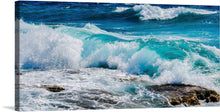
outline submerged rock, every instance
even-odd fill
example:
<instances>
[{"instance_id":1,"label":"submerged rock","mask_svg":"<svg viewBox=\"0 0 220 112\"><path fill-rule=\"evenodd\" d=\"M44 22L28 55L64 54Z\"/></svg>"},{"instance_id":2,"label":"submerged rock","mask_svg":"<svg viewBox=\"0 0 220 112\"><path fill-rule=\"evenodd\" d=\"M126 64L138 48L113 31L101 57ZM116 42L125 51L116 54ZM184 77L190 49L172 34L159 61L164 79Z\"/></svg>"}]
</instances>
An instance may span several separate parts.
<instances>
[{"instance_id":1,"label":"submerged rock","mask_svg":"<svg viewBox=\"0 0 220 112\"><path fill-rule=\"evenodd\" d=\"M67 70L66 73L73 74L78 74L82 71L78 70Z\"/></svg>"},{"instance_id":2,"label":"submerged rock","mask_svg":"<svg viewBox=\"0 0 220 112\"><path fill-rule=\"evenodd\" d=\"M153 92L162 94L163 95L169 100L170 104L174 105L178 105L183 104L186 106L200 105L200 100L204 100L208 103L209 102L219 102L220 96L216 91L207 89L207 88L202 87L198 86L191 85L179 84L165 84L163 85L159 85L147 86L146 88Z\"/></svg>"},{"instance_id":3,"label":"submerged rock","mask_svg":"<svg viewBox=\"0 0 220 112\"><path fill-rule=\"evenodd\" d=\"M52 92L60 92L64 90L65 90L65 88L56 86L45 86L44 88L49 91Z\"/></svg>"}]
</instances>

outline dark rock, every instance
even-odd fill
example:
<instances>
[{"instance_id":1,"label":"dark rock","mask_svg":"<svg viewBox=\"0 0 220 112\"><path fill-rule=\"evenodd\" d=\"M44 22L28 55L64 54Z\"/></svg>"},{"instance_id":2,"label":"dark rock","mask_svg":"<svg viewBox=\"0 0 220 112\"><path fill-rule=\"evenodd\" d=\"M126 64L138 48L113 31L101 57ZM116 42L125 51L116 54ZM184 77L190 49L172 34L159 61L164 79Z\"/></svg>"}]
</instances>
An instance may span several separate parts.
<instances>
[{"instance_id":1,"label":"dark rock","mask_svg":"<svg viewBox=\"0 0 220 112\"><path fill-rule=\"evenodd\" d=\"M182 84L166 84L162 85L158 85L148 86L146 88L153 92L161 94L165 96L169 100L170 104L174 105L178 105L183 104L186 106L200 105L200 101L198 100L204 100L208 103L209 102L219 102L220 98L220 96L216 91L207 89L207 88L202 87L198 86Z\"/></svg>"},{"instance_id":2,"label":"dark rock","mask_svg":"<svg viewBox=\"0 0 220 112\"><path fill-rule=\"evenodd\" d=\"M199 99L197 98L196 94L193 94L193 96L189 96L189 97L188 96L183 96L183 97L181 97L182 99L181 101L182 103L185 103L185 106L188 106L188 105L200 105L200 102ZM186 105L187 104L187 105Z\"/></svg>"},{"instance_id":3,"label":"dark rock","mask_svg":"<svg viewBox=\"0 0 220 112\"><path fill-rule=\"evenodd\" d=\"M180 105L181 103L180 99L169 99L169 102L173 105Z\"/></svg>"},{"instance_id":4,"label":"dark rock","mask_svg":"<svg viewBox=\"0 0 220 112\"><path fill-rule=\"evenodd\" d=\"M120 83L121 82L128 81L135 81L139 78L135 77L131 77L129 78L125 79L127 78L119 78Z\"/></svg>"},{"instance_id":5,"label":"dark rock","mask_svg":"<svg viewBox=\"0 0 220 112\"><path fill-rule=\"evenodd\" d=\"M208 103L209 102L219 102L219 95L217 95L211 94L210 96L206 98L206 102Z\"/></svg>"},{"instance_id":6,"label":"dark rock","mask_svg":"<svg viewBox=\"0 0 220 112\"><path fill-rule=\"evenodd\" d=\"M16 75L22 75L22 73L16 73Z\"/></svg>"},{"instance_id":7,"label":"dark rock","mask_svg":"<svg viewBox=\"0 0 220 112\"><path fill-rule=\"evenodd\" d=\"M63 105L59 105L57 106L58 108L69 109L70 107Z\"/></svg>"},{"instance_id":8,"label":"dark rock","mask_svg":"<svg viewBox=\"0 0 220 112\"><path fill-rule=\"evenodd\" d=\"M45 86L44 88L49 91L52 92L60 92L64 90L65 90L65 88L56 86Z\"/></svg>"}]
</instances>

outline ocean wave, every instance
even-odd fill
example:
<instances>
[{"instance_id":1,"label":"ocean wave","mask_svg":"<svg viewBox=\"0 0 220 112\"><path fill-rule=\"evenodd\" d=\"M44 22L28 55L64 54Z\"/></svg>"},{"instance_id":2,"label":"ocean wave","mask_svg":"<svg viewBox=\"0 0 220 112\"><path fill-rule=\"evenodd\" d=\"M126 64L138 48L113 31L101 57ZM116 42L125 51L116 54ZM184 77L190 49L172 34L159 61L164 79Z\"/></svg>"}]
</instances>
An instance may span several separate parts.
<instances>
[{"instance_id":1,"label":"ocean wave","mask_svg":"<svg viewBox=\"0 0 220 112\"><path fill-rule=\"evenodd\" d=\"M84 68L97 68L101 70L103 68L116 70L125 74L129 74L133 76L137 76L140 80L155 84L177 83L198 85L212 89L218 90L219 84L219 78L220 68L219 64L220 60L220 51L218 48L205 45L195 41L180 39L166 39L148 38L126 39L129 38L124 35L105 31L92 24L87 24L83 27L72 27L60 25L55 28L52 28L42 24L39 25L26 23L20 19L20 64L22 69L39 69L48 70L73 69L78 70ZM107 75L113 75L112 73Z\"/></svg>"},{"instance_id":2,"label":"ocean wave","mask_svg":"<svg viewBox=\"0 0 220 112\"><path fill-rule=\"evenodd\" d=\"M164 20L173 19L177 17L181 16L181 18L186 16L186 18L192 17L192 20L194 16L198 16L214 14L218 13L218 11L211 11L204 9L200 9L183 7L179 6L180 7L166 8L162 8L158 6L148 5L134 5L133 7L131 6L119 7L113 8L115 9L110 12L102 13L100 13L89 15L82 19L91 20L98 20L109 19L126 20L131 21L131 20L135 21L140 20L144 21L147 20Z\"/></svg>"},{"instance_id":3,"label":"ocean wave","mask_svg":"<svg viewBox=\"0 0 220 112\"><path fill-rule=\"evenodd\" d=\"M20 20L20 61L22 68L27 69L52 69L57 68L55 69L62 68L78 68L81 57L82 46L83 44L81 40L72 37L66 34L61 33L45 25L40 25L28 24Z\"/></svg>"},{"instance_id":4,"label":"ocean wave","mask_svg":"<svg viewBox=\"0 0 220 112\"><path fill-rule=\"evenodd\" d=\"M208 73L216 73L220 68L218 67L219 59L219 49L214 47L206 46L198 42L183 39L177 40L170 39L146 38L138 37L140 38L134 38L124 35L105 31L92 24L87 24L82 28L77 27L57 26L59 27L54 29L44 25L40 25L30 24L20 21L21 26L20 31L20 62L23 69L54 69L77 68L93 67L115 69L125 72L138 75L143 74L149 75L151 77L157 77L164 74L173 74L177 76L184 73L189 74L193 74L191 71L201 74ZM178 66L174 63L182 63L181 66ZM179 70L184 70L179 72L175 71L180 67ZM169 64L171 68L166 68ZM170 79L165 82L170 82Z\"/></svg>"},{"instance_id":5,"label":"ocean wave","mask_svg":"<svg viewBox=\"0 0 220 112\"><path fill-rule=\"evenodd\" d=\"M135 5L133 8L134 11L138 12L139 15L141 20L149 20L154 19L161 20L172 19L179 16L179 15L189 13L198 14L202 15L213 14L217 13L217 11L210 11L202 9L197 9L181 7L174 8L170 8L164 9L157 6L145 5Z\"/></svg>"}]
</instances>

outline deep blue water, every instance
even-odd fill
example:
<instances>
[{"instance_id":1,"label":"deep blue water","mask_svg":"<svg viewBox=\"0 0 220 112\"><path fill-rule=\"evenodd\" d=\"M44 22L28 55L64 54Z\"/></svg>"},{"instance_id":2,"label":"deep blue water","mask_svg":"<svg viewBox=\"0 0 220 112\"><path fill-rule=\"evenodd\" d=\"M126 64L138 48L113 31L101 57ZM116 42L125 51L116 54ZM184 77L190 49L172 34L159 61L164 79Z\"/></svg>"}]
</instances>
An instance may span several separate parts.
<instances>
[{"instance_id":1,"label":"deep blue water","mask_svg":"<svg viewBox=\"0 0 220 112\"><path fill-rule=\"evenodd\" d=\"M145 20L141 20L140 17L144 15L139 14L141 10L147 10L143 8L138 11L134 11L132 7L137 6L143 4L123 4L91 3L83 3L61 2L17 2L16 5L18 10L16 10L16 19L21 19L29 23L33 23L40 24L38 23L49 24L62 24L72 26L83 26L88 23L95 24L100 28L107 31L125 34L142 36L149 35L164 35L162 36L171 35L175 35L189 37L211 38L217 39L219 36L219 32L218 28L219 22L219 6L192 6L170 5L150 5L152 6L159 7L163 9L182 7L197 9L202 9L208 11L218 11L214 14L200 14L196 13L197 11L191 12L189 11L185 13L177 12L178 16L163 20L157 20L161 18L156 18ZM121 12L113 12L118 7L125 7L130 9ZM153 7L149 9L152 13L156 10L155 14L160 11ZM174 15L173 13L169 13L168 16ZM220 45L212 43L217 47ZM154 14L148 16L154 16ZM175 9L172 10L175 11Z\"/></svg>"}]
</instances>

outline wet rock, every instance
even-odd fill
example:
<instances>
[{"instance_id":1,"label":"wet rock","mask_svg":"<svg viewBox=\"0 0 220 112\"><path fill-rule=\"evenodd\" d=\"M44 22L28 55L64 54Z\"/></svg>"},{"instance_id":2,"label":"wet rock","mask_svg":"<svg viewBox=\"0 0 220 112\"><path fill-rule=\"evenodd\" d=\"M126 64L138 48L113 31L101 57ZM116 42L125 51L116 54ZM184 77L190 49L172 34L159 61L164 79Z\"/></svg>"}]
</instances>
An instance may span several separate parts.
<instances>
[{"instance_id":1,"label":"wet rock","mask_svg":"<svg viewBox=\"0 0 220 112\"><path fill-rule=\"evenodd\" d=\"M180 105L181 104L181 100L179 99L169 99L169 102L173 105Z\"/></svg>"},{"instance_id":2,"label":"wet rock","mask_svg":"<svg viewBox=\"0 0 220 112\"><path fill-rule=\"evenodd\" d=\"M193 94L191 97L190 95L181 97L182 99L179 101L182 103L186 103L183 105L187 106L192 105L200 105L200 102L196 95L197 94Z\"/></svg>"},{"instance_id":3,"label":"wet rock","mask_svg":"<svg viewBox=\"0 0 220 112\"><path fill-rule=\"evenodd\" d=\"M139 78L135 77L131 77L127 78L119 78L120 83L121 82L128 81L135 81Z\"/></svg>"},{"instance_id":4,"label":"wet rock","mask_svg":"<svg viewBox=\"0 0 220 112\"><path fill-rule=\"evenodd\" d=\"M16 75L22 75L22 73L16 73Z\"/></svg>"},{"instance_id":5,"label":"wet rock","mask_svg":"<svg viewBox=\"0 0 220 112\"><path fill-rule=\"evenodd\" d=\"M56 86L44 86L45 89L51 92L60 92L64 90L65 90L65 88Z\"/></svg>"},{"instance_id":6,"label":"wet rock","mask_svg":"<svg viewBox=\"0 0 220 112\"><path fill-rule=\"evenodd\" d=\"M148 86L146 88L153 92L161 94L165 96L169 100L170 104L174 105L178 105L183 104L186 106L200 105L200 100L204 100L208 103L209 102L219 102L220 96L216 91L207 89L207 88L202 87L198 86L182 84L166 84L162 85L158 85Z\"/></svg>"},{"instance_id":7,"label":"wet rock","mask_svg":"<svg viewBox=\"0 0 220 112\"><path fill-rule=\"evenodd\" d=\"M218 94L209 94L211 95L207 97L206 100L207 104L209 102L219 102L219 98L220 98Z\"/></svg>"}]
</instances>

